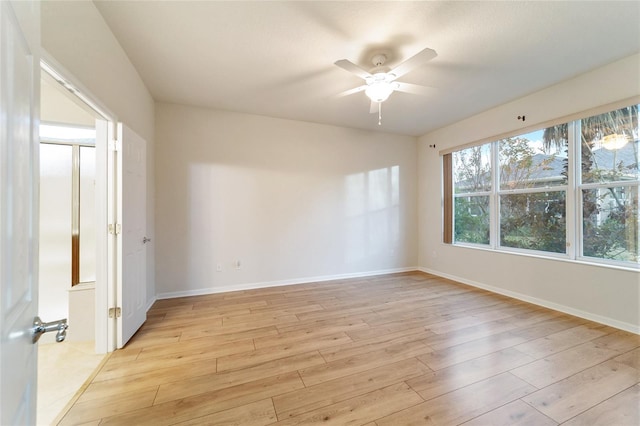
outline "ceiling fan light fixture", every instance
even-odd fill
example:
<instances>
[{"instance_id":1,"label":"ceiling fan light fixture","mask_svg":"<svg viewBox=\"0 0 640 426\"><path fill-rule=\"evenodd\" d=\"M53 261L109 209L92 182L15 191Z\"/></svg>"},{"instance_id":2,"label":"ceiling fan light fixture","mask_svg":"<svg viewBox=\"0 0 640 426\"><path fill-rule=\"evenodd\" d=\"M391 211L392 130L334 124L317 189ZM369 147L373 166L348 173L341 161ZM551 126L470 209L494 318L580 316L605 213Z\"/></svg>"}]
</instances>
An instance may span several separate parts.
<instances>
[{"instance_id":1,"label":"ceiling fan light fixture","mask_svg":"<svg viewBox=\"0 0 640 426\"><path fill-rule=\"evenodd\" d=\"M394 91L394 87L390 82L384 81L377 81L372 83L366 88L365 93L373 102L383 102L389 98L390 94Z\"/></svg>"},{"instance_id":2,"label":"ceiling fan light fixture","mask_svg":"<svg viewBox=\"0 0 640 426\"><path fill-rule=\"evenodd\" d=\"M387 58L384 53L377 54L372 58L372 62L375 68L369 71L362 68L347 59L338 60L334 64L348 72L364 80L366 84L360 86L341 93L337 96L344 96L359 93L364 90L365 94L371 101L370 113L374 112L377 105L378 113L378 124L381 125L381 104L388 99L391 94L396 90L407 93L422 94L426 91L425 87L413 84L396 82L396 79L406 74L413 69L432 59L437 56L436 52L432 49L426 48L407 59L399 65L392 69L388 67L384 66Z\"/></svg>"}]
</instances>

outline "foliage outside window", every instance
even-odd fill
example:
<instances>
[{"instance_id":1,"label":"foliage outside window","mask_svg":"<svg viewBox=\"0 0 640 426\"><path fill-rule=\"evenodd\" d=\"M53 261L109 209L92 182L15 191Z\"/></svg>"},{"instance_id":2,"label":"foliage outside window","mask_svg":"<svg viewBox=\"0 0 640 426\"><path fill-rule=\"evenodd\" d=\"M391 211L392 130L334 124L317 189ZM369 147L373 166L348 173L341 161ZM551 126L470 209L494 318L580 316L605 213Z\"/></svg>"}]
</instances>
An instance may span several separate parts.
<instances>
[{"instance_id":1,"label":"foliage outside window","mask_svg":"<svg viewBox=\"0 0 640 426\"><path fill-rule=\"evenodd\" d=\"M552 147L542 143L543 131L538 131L517 137L504 139L497 142L499 149L499 167L500 189L498 193L499 200L500 246L505 247L561 253L566 253L566 193L567 177L565 167L567 156L567 143Z\"/></svg>"},{"instance_id":2,"label":"foliage outside window","mask_svg":"<svg viewBox=\"0 0 640 426\"><path fill-rule=\"evenodd\" d=\"M454 210L455 214L454 227L454 242L459 242L481 244L490 244L490 195L492 188L491 157L491 147L488 143L453 153L454 185Z\"/></svg>"},{"instance_id":3,"label":"foliage outside window","mask_svg":"<svg viewBox=\"0 0 640 426\"><path fill-rule=\"evenodd\" d=\"M452 178L454 183L453 239L455 243L488 245L494 248L513 250L533 250L571 258L597 259L608 262L638 265L640 240L638 219L640 174L639 169L638 104L621 109L540 130L453 152Z\"/></svg>"},{"instance_id":4,"label":"foliage outside window","mask_svg":"<svg viewBox=\"0 0 640 426\"><path fill-rule=\"evenodd\" d=\"M639 178L638 133L638 104L604 114L581 120L581 171L582 179L580 189L583 208L582 220L583 256L634 262L639 263L638 182Z\"/></svg>"}]
</instances>

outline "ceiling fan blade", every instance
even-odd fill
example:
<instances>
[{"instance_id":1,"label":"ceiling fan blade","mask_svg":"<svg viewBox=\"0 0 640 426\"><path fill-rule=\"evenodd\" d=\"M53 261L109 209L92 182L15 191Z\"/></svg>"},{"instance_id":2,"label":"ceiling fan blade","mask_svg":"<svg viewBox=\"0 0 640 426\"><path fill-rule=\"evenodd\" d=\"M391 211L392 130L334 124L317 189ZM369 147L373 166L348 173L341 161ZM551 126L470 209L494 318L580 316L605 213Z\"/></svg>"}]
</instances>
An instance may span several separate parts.
<instances>
[{"instance_id":1,"label":"ceiling fan blade","mask_svg":"<svg viewBox=\"0 0 640 426\"><path fill-rule=\"evenodd\" d=\"M393 84L397 84L395 91L403 92L408 93L420 95L426 95L432 93L437 89L430 87L424 86L408 83L400 82L396 82Z\"/></svg>"},{"instance_id":2,"label":"ceiling fan blade","mask_svg":"<svg viewBox=\"0 0 640 426\"><path fill-rule=\"evenodd\" d=\"M364 85L357 87L340 93L335 96L337 97L341 97L346 96L363 91L368 87L367 85Z\"/></svg>"},{"instance_id":3,"label":"ceiling fan blade","mask_svg":"<svg viewBox=\"0 0 640 426\"><path fill-rule=\"evenodd\" d=\"M354 74L363 79L371 77L371 74L354 64L348 60L343 59L335 62L334 64L349 72Z\"/></svg>"},{"instance_id":4,"label":"ceiling fan blade","mask_svg":"<svg viewBox=\"0 0 640 426\"><path fill-rule=\"evenodd\" d=\"M392 73L398 78L412 70L417 67L423 64L436 57L437 53L433 49L425 48L390 71Z\"/></svg>"},{"instance_id":5,"label":"ceiling fan blade","mask_svg":"<svg viewBox=\"0 0 640 426\"><path fill-rule=\"evenodd\" d=\"M380 112L379 111L379 103L377 102L371 101L370 107L370 111L369 111L371 114Z\"/></svg>"}]
</instances>

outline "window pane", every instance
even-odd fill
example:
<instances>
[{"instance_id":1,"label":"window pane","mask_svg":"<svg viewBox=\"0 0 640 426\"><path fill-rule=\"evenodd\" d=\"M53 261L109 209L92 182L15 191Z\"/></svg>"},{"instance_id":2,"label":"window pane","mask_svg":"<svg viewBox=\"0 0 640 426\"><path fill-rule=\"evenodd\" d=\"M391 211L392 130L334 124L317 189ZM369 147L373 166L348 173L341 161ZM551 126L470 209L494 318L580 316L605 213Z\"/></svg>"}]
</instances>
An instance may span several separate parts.
<instances>
[{"instance_id":1,"label":"window pane","mask_svg":"<svg viewBox=\"0 0 640 426\"><path fill-rule=\"evenodd\" d=\"M638 190L638 186L614 186L606 188L587 189L582 191L583 203L583 256L635 262L639 262Z\"/></svg>"},{"instance_id":2,"label":"window pane","mask_svg":"<svg viewBox=\"0 0 640 426\"><path fill-rule=\"evenodd\" d=\"M581 143L582 183L592 183L636 180L640 177L638 165L638 135L639 131L638 118L638 105L631 106L581 120Z\"/></svg>"},{"instance_id":3,"label":"window pane","mask_svg":"<svg viewBox=\"0 0 640 426\"><path fill-rule=\"evenodd\" d=\"M560 253L566 253L566 230L565 191L501 195L500 200L500 245L504 247L518 248Z\"/></svg>"},{"instance_id":4,"label":"window pane","mask_svg":"<svg viewBox=\"0 0 640 426\"><path fill-rule=\"evenodd\" d=\"M487 144L453 152L453 159L454 167L453 171L454 179L454 193L458 194L463 193L483 192L491 190L491 144Z\"/></svg>"},{"instance_id":5,"label":"window pane","mask_svg":"<svg viewBox=\"0 0 640 426\"><path fill-rule=\"evenodd\" d=\"M60 302L61 306L66 306L67 302L66 292L57 290L71 288L71 239L72 173L72 146L40 144L40 254L39 259L40 265L39 274L42 302L49 307L52 300ZM52 289L56 289L55 294L49 293Z\"/></svg>"},{"instance_id":6,"label":"window pane","mask_svg":"<svg viewBox=\"0 0 640 426\"><path fill-rule=\"evenodd\" d=\"M471 196L469 197L456 197L454 208L455 212L454 237L454 242L461 242L483 244L489 244L489 235L490 231L489 220L489 196Z\"/></svg>"},{"instance_id":7,"label":"window pane","mask_svg":"<svg viewBox=\"0 0 640 426\"><path fill-rule=\"evenodd\" d=\"M558 127L554 127L511 138L504 139L499 141L499 148L500 190L540 187L550 187L567 184L567 168L568 164L567 155L568 142L566 137L556 137Z\"/></svg>"},{"instance_id":8,"label":"window pane","mask_svg":"<svg viewBox=\"0 0 640 426\"><path fill-rule=\"evenodd\" d=\"M79 267L80 271L80 282L90 282L95 281L96 263L96 228L95 219L96 215L95 204L95 147L80 147L80 259L80 263Z\"/></svg>"}]
</instances>

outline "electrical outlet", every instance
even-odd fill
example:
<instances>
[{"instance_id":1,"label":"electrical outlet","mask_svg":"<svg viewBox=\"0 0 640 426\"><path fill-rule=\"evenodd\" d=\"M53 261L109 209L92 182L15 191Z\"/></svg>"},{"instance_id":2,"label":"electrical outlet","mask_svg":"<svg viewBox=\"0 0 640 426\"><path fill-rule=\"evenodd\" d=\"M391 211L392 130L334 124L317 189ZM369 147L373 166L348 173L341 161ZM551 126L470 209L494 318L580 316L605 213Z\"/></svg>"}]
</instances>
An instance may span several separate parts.
<instances>
[{"instance_id":1,"label":"electrical outlet","mask_svg":"<svg viewBox=\"0 0 640 426\"><path fill-rule=\"evenodd\" d=\"M217 272L221 272L222 270L222 264L218 263L216 266L216 270Z\"/></svg>"}]
</instances>

